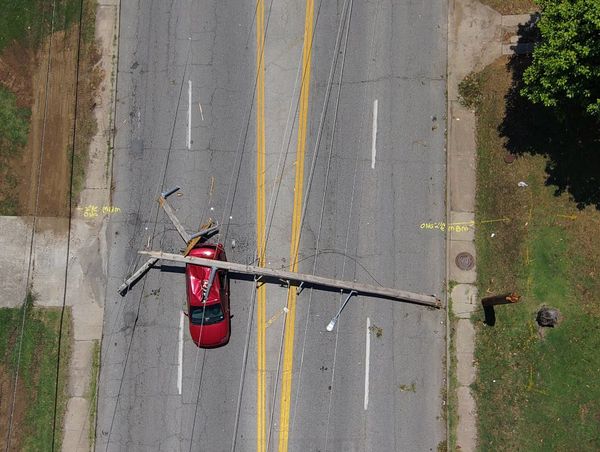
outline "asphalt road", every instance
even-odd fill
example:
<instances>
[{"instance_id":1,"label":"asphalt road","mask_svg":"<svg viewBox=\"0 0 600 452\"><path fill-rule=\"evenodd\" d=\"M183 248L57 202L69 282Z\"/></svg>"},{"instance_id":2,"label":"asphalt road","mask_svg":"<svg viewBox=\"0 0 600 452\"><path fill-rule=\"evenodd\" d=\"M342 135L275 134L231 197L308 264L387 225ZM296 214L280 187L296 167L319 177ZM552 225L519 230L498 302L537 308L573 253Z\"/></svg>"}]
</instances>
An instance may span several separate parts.
<instances>
[{"instance_id":1,"label":"asphalt road","mask_svg":"<svg viewBox=\"0 0 600 452\"><path fill-rule=\"evenodd\" d=\"M244 169L231 185L232 174L238 174L237 167L254 167L254 155L247 151L239 161L254 83L253 5L242 6L234 2L152 1L122 2L118 74L116 124L117 130L113 164L114 186L113 204L121 208L123 216L113 216L108 233L110 250L97 427L97 450L224 450L229 448L240 378L241 362L249 304L248 283L233 283L231 290L234 301L233 335L229 346L207 352L196 348L189 339L184 321L181 395L178 388L179 350L179 332L182 307L185 303L184 278L181 267L171 266L153 270L122 299L115 291L125 276L141 263L136 250L147 248L177 251L184 245L156 202L159 192L175 185L181 185L183 196L171 198L180 220L191 232L210 217L220 222L225 218L230 227L222 232L221 239L238 243L234 251L227 250L231 259L246 261L254 257L254 174ZM240 423L240 435L255 431L251 404L244 403L242 410L251 412ZM189 80L192 84L191 145L188 150L188 132ZM249 140L253 141L254 133L250 122Z\"/></svg>"},{"instance_id":2,"label":"asphalt road","mask_svg":"<svg viewBox=\"0 0 600 452\"><path fill-rule=\"evenodd\" d=\"M114 164L114 203L124 214L113 217L108 232L110 251L97 428L97 450L230 450L235 422L240 374L254 284L244 281L232 282L232 338L229 346L209 351L199 350L189 341L184 321L182 366L178 354L184 288L182 269L174 265L154 269L123 298L115 294L124 277L141 263L135 252L146 247L178 252L183 244L155 201L160 191L176 184L183 187L183 196L171 198L179 217L191 232L209 217L225 223L220 236L232 261L248 262L254 259L256 244L256 115L261 115L253 92L256 79L255 3L227 1L200 2L122 2ZM265 2L265 148L267 265L275 267L290 265L290 233L299 182L308 200L299 249L299 271L442 295L445 266L444 236L418 228L422 222L443 221L445 210L445 149L446 2L353 2L347 45L343 27L338 59L312 177L317 135L340 23L346 22L344 2L315 2L309 106L299 105L305 4L289 1ZM269 443L269 450L418 451L435 449L444 436L441 406L445 328L443 312L363 297L352 297L333 332L324 330L344 296L305 289L298 297L291 324L287 289L270 286L266 290L264 339L260 339L254 314L235 450L254 450ZM297 122L304 114L308 121L303 180L297 182ZM188 103L191 80L191 142L188 150ZM291 382L289 397L282 396L283 378ZM288 339L293 343L293 354L283 346ZM264 366L257 361L262 349L266 359Z\"/></svg>"},{"instance_id":3,"label":"asphalt road","mask_svg":"<svg viewBox=\"0 0 600 452\"><path fill-rule=\"evenodd\" d=\"M320 232L316 272L429 294L442 294L445 274L444 236L424 233L418 226L423 222L445 217L445 154L444 149L446 22L445 2L401 2L354 2L333 146L324 138L319 150L302 248L308 257ZM306 294L302 314L298 316L298 350L295 361L297 387L291 404L295 411L290 438L290 450L403 451L435 450L444 438L441 405L445 332L443 312L361 297L350 300L333 333L323 332L342 298L315 292ZM321 103L327 79L326 69L332 57L331 28L324 19L321 29L317 26L314 63L317 87L313 100L317 104ZM328 112L325 138L333 134L334 102ZM319 227L323 199L325 215ZM312 268L312 261L307 259L304 269ZM373 148L373 129L376 128L375 152ZM335 12L324 10L326 20ZM316 115L311 130L318 128ZM367 321L372 327L367 340ZM325 185L330 151L329 176ZM367 366L367 341L370 346Z\"/></svg>"}]
</instances>

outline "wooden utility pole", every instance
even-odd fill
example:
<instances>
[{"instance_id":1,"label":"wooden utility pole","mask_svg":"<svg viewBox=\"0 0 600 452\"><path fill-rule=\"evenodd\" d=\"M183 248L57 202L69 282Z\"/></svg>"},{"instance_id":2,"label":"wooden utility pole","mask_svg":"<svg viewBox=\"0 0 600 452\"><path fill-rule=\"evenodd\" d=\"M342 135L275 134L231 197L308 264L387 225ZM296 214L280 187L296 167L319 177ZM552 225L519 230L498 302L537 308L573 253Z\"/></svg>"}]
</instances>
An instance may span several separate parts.
<instances>
[{"instance_id":1,"label":"wooden utility pole","mask_svg":"<svg viewBox=\"0 0 600 452\"><path fill-rule=\"evenodd\" d=\"M169 218L176 228L179 234L186 244L190 241L190 236L185 229L176 216L172 208L167 201L166 198L180 189L180 187L176 187L168 192L163 192L160 197L158 201L159 205L162 207Z\"/></svg>"},{"instance_id":2,"label":"wooden utility pole","mask_svg":"<svg viewBox=\"0 0 600 452\"><path fill-rule=\"evenodd\" d=\"M434 296L414 293L392 288L386 288L360 283L339 280L317 276L242 264L181 255L156 251L138 251L143 255L147 255L154 258L189 264L218 268L237 273L248 274L259 278L262 277L276 279L291 285L301 285L305 284L349 291L354 291L361 294L393 299L410 303L439 308L441 307L441 301Z\"/></svg>"},{"instance_id":3,"label":"wooden utility pole","mask_svg":"<svg viewBox=\"0 0 600 452\"><path fill-rule=\"evenodd\" d=\"M482 298L481 302L483 307L498 305L505 304L513 304L518 302L521 297L517 294L513 292L510 293Z\"/></svg>"},{"instance_id":4,"label":"wooden utility pole","mask_svg":"<svg viewBox=\"0 0 600 452\"><path fill-rule=\"evenodd\" d=\"M138 279L155 264L159 260L156 258L151 258L144 264L133 274L120 286L118 290L119 294L124 295L124 294L134 282Z\"/></svg>"},{"instance_id":5,"label":"wooden utility pole","mask_svg":"<svg viewBox=\"0 0 600 452\"><path fill-rule=\"evenodd\" d=\"M350 296L354 293L392 299L405 302L437 308L441 307L441 301L434 295L426 295L354 282L345 281L317 276L286 271L203 258L193 257L187 255L202 239L212 234L218 230L218 226L213 226L212 221L207 224L206 228L193 235L189 235L174 213L166 198L178 191L181 187L175 187L162 193L158 201L174 225L187 246L184 255L175 254L158 251L139 251L140 254L151 256L149 260L120 286L118 292L122 295L147 271L160 259L189 264L202 266L211 268L211 280L213 279L216 269L223 269L231 272L251 275L257 278L274 279L287 284L298 286L300 291L305 285L319 286L349 292Z\"/></svg>"}]
</instances>

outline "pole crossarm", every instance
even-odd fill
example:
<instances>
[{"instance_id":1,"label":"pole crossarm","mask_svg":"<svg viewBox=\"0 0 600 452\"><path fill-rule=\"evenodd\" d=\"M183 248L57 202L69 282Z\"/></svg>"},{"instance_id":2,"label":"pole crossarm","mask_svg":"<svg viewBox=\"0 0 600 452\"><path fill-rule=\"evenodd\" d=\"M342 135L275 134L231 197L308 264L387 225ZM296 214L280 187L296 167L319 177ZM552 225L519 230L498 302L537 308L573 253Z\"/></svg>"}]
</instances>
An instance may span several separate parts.
<instances>
[{"instance_id":1,"label":"pole crossarm","mask_svg":"<svg viewBox=\"0 0 600 452\"><path fill-rule=\"evenodd\" d=\"M168 202L166 198L161 195L158 201L160 206L161 206L169 218L176 228L179 234L186 244L190 241L190 236L185 229L176 216L172 208Z\"/></svg>"},{"instance_id":2,"label":"pole crossarm","mask_svg":"<svg viewBox=\"0 0 600 452\"><path fill-rule=\"evenodd\" d=\"M408 292L397 289L380 287L361 283L345 281L311 275L242 264L181 255L156 251L139 251L139 254L146 255L154 258L208 267L214 267L238 273L272 278L289 281L298 285L302 283L349 291L355 291L360 294L388 298L400 301L437 308L441 308L441 301L434 296Z\"/></svg>"}]
</instances>

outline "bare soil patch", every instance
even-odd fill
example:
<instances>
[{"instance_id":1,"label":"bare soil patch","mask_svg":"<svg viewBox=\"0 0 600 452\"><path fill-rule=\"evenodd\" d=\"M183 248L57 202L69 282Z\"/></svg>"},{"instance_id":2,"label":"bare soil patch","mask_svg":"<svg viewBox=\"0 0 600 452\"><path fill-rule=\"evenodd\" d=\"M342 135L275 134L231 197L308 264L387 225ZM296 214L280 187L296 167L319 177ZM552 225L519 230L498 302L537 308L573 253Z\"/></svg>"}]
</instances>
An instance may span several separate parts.
<instances>
[{"instance_id":1,"label":"bare soil patch","mask_svg":"<svg viewBox=\"0 0 600 452\"><path fill-rule=\"evenodd\" d=\"M525 14L539 10L539 8L536 4L534 0L479 0L484 4L488 5L499 12L504 15L521 14Z\"/></svg>"},{"instance_id":2,"label":"bare soil patch","mask_svg":"<svg viewBox=\"0 0 600 452\"><path fill-rule=\"evenodd\" d=\"M27 146L18 155L3 162L8 176L0 181L0 190L15 197L17 202L16 213L20 215L34 215L38 178L40 182L38 215L47 216L66 216L68 212L68 196L70 184L70 167L69 150L71 146L75 87L77 35L73 30L66 33L62 31L45 40L37 52L16 43L6 48L0 58L0 82L16 94L18 106L31 108L30 129Z\"/></svg>"},{"instance_id":3,"label":"bare soil patch","mask_svg":"<svg viewBox=\"0 0 600 452\"><path fill-rule=\"evenodd\" d=\"M14 374L4 365L0 364L0 447L5 450L7 440L13 397ZM27 406L27 396L23 385L19 385L15 394L15 403L13 415L13 426L22 424L25 416L25 409ZM15 450L21 450L21 436L17 434L11 437L11 447Z\"/></svg>"},{"instance_id":4,"label":"bare soil patch","mask_svg":"<svg viewBox=\"0 0 600 452\"><path fill-rule=\"evenodd\" d=\"M76 72L77 33L72 30L68 32L59 32L45 41L36 56L34 67L31 77L34 94L32 107L31 126L28 145L15 169L20 176L19 184L22 188L19 192L19 202L22 214L30 215L34 213L39 184L38 216L56 216L60 217L68 215L68 197L70 186L70 149L72 145Z\"/></svg>"},{"instance_id":5,"label":"bare soil patch","mask_svg":"<svg viewBox=\"0 0 600 452\"><path fill-rule=\"evenodd\" d=\"M34 60L34 55L31 49L16 42L4 50L0 56L0 80L4 86L14 93L17 97L17 104L21 107L30 107L32 103L32 81L29 72Z\"/></svg>"},{"instance_id":6,"label":"bare soil patch","mask_svg":"<svg viewBox=\"0 0 600 452\"><path fill-rule=\"evenodd\" d=\"M75 144L73 184L74 204L83 185L85 167L87 163L87 150L97 128L93 113L96 91L102 76L98 65L99 55L93 40L83 41L78 63L79 26L73 26L65 31L59 31L42 41L37 52L16 42L4 49L0 58L0 82L17 96L17 105L31 109L30 128L27 146L18 155L4 161L5 172L9 177L0 178L0 193L15 197L15 215L34 215L37 197L37 216L64 217L69 216L69 196L71 188L71 162L75 126ZM86 18L86 26L93 25L93 16L95 9L88 7L90 18ZM78 102L77 113L77 123L75 124L75 98ZM77 67L79 63L79 84L77 84Z\"/></svg>"}]
</instances>

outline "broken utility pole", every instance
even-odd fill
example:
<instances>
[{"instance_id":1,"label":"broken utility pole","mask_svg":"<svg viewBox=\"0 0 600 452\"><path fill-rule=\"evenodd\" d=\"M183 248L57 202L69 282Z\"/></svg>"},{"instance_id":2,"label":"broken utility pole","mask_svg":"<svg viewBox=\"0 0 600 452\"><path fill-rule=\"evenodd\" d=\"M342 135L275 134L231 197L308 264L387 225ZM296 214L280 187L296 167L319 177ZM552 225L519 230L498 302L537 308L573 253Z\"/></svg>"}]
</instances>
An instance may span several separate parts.
<instances>
[{"instance_id":1,"label":"broken utility pole","mask_svg":"<svg viewBox=\"0 0 600 452\"><path fill-rule=\"evenodd\" d=\"M317 276L242 264L195 257L185 256L157 251L139 251L140 254L147 255L154 258L208 267L215 267L238 273L251 275L258 277L274 278L290 285L298 285L302 283L348 291L354 291L361 294L387 298L437 308L442 307L439 299L433 295L426 295L414 293L392 288L379 287L361 283L344 281Z\"/></svg>"}]
</instances>

